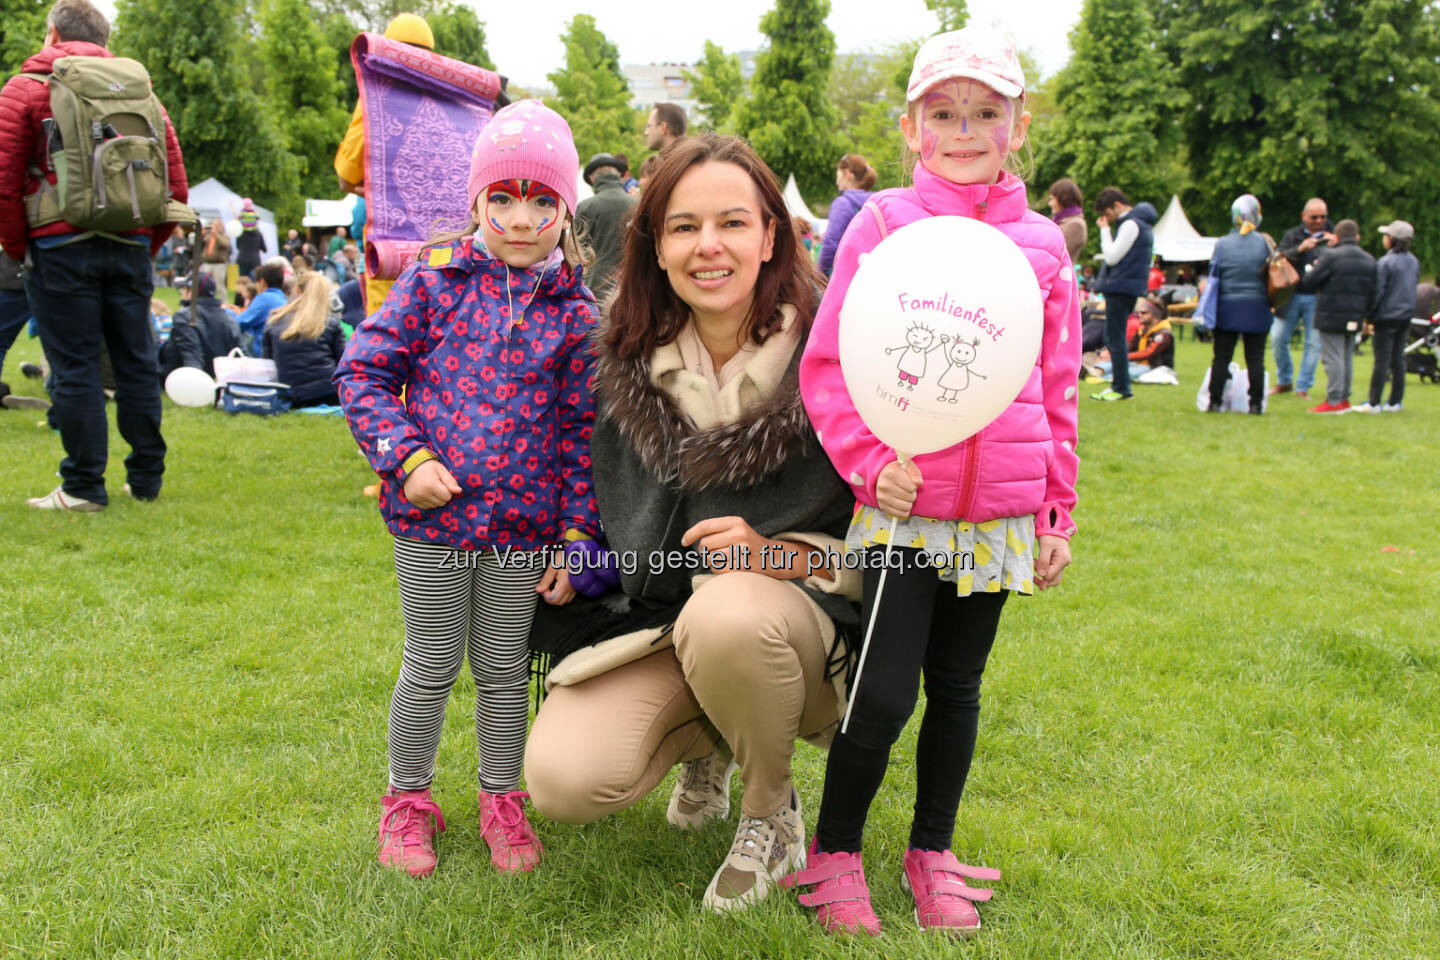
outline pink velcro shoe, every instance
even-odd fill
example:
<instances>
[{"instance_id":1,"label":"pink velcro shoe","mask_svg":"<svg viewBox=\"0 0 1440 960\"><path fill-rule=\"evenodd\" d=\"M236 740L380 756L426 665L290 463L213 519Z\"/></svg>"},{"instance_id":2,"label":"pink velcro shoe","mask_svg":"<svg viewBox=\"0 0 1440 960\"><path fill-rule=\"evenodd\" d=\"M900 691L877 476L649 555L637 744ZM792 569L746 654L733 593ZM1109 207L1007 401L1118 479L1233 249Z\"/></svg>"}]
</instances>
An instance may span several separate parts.
<instances>
[{"instance_id":1,"label":"pink velcro shoe","mask_svg":"<svg viewBox=\"0 0 1440 960\"><path fill-rule=\"evenodd\" d=\"M382 797L382 813L378 830L379 862L384 866L402 869L413 876L425 876L433 872L437 862L433 841L435 833L445 829L444 818L429 789L417 791L393 791Z\"/></svg>"},{"instance_id":2,"label":"pink velcro shoe","mask_svg":"<svg viewBox=\"0 0 1440 960\"><path fill-rule=\"evenodd\" d=\"M994 882L1000 879L1000 870L961 864L950 850L940 852L911 849L904 855L902 887L914 897L916 922L922 930L931 930L967 937L980 929L980 919L974 902L991 900L993 890L967 886L962 877Z\"/></svg>"},{"instance_id":3,"label":"pink velcro shoe","mask_svg":"<svg viewBox=\"0 0 1440 960\"><path fill-rule=\"evenodd\" d=\"M517 791L501 794L488 793L482 790L479 794L481 832L491 851L492 864L501 872L531 872L543 853L543 847L527 818L521 801L529 798L529 793Z\"/></svg>"},{"instance_id":4,"label":"pink velcro shoe","mask_svg":"<svg viewBox=\"0 0 1440 960\"><path fill-rule=\"evenodd\" d=\"M872 936L880 934L880 921L872 909L868 887L864 876L861 855L857 853L821 853L813 837L807 858L807 868L781 878L780 884L786 887L814 885L814 892L798 896L801 905L817 907L817 920L825 931L839 933L863 933Z\"/></svg>"}]
</instances>

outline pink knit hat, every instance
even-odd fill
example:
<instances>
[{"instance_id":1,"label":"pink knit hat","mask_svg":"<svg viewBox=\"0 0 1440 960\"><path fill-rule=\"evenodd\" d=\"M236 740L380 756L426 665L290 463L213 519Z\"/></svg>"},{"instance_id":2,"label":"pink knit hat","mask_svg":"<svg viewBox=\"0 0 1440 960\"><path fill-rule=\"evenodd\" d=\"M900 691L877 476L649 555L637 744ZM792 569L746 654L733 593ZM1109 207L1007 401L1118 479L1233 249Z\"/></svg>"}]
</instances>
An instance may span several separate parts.
<instances>
[{"instance_id":1,"label":"pink knit hat","mask_svg":"<svg viewBox=\"0 0 1440 960\"><path fill-rule=\"evenodd\" d=\"M530 99L513 103L498 111L480 133L472 153L468 182L470 209L474 209L476 199L483 189L493 183L509 179L535 180L556 191L573 217L576 207L580 164L570 128L564 118L537 100Z\"/></svg>"}]
</instances>

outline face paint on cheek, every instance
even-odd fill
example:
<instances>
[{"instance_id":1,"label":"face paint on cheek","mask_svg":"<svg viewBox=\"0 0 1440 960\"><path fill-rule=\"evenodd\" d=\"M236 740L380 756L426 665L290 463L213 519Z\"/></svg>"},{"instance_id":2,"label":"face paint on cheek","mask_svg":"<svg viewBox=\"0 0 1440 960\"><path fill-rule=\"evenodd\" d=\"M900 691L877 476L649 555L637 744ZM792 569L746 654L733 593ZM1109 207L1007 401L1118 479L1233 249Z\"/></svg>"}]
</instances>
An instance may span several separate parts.
<instances>
[{"instance_id":1,"label":"face paint on cheek","mask_svg":"<svg viewBox=\"0 0 1440 960\"><path fill-rule=\"evenodd\" d=\"M991 138L1000 156L1005 158L1011 151L1010 146L1011 132L1014 120L1014 106L1008 99L1003 101L1005 118L1004 128L992 131Z\"/></svg>"},{"instance_id":2,"label":"face paint on cheek","mask_svg":"<svg viewBox=\"0 0 1440 960\"><path fill-rule=\"evenodd\" d=\"M938 137L928 125L922 126L922 145L921 154L923 158L930 159L934 154L938 145Z\"/></svg>"}]
</instances>

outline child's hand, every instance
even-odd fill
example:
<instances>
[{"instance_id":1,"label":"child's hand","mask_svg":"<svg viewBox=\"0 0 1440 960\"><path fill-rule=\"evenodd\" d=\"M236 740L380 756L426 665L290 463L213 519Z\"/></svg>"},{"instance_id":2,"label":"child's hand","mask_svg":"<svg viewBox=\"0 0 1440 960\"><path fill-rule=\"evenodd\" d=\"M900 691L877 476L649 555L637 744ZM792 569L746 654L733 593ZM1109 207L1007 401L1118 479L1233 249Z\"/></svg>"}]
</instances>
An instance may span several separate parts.
<instances>
[{"instance_id":1,"label":"child's hand","mask_svg":"<svg viewBox=\"0 0 1440 960\"><path fill-rule=\"evenodd\" d=\"M908 461L902 466L899 461L892 461L883 468L877 481L876 492L878 506L886 513L901 520L908 519L912 507L917 497L918 489L923 483L923 478L918 468L912 461Z\"/></svg>"},{"instance_id":2,"label":"child's hand","mask_svg":"<svg viewBox=\"0 0 1440 960\"><path fill-rule=\"evenodd\" d=\"M576 592L569 582L569 575L567 570L563 565L557 566L553 561L547 569L535 589L546 603L557 606L565 605L575 598Z\"/></svg>"},{"instance_id":3,"label":"child's hand","mask_svg":"<svg viewBox=\"0 0 1440 960\"><path fill-rule=\"evenodd\" d=\"M1038 539L1038 556L1035 564L1034 581L1039 590L1043 591L1060 583L1064 570L1072 560L1067 539L1050 535L1040 535Z\"/></svg>"},{"instance_id":4,"label":"child's hand","mask_svg":"<svg viewBox=\"0 0 1440 960\"><path fill-rule=\"evenodd\" d=\"M410 503L422 509L430 509L442 506L461 493L461 489L451 473L437 460L432 459L421 463L406 479L403 490L406 498Z\"/></svg>"}]
</instances>

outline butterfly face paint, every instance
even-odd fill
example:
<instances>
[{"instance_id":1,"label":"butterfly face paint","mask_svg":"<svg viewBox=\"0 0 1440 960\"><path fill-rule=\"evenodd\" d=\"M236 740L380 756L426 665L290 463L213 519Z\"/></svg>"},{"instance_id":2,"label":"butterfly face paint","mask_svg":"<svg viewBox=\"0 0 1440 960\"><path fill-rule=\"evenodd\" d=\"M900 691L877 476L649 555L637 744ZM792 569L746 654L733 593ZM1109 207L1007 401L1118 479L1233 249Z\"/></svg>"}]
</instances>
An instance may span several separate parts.
<instances>
[{"instance_id":1,"label":"butterfly face paint","mask_svg":"<svg viewBox=\"0 0 1440 960\"><path fill-rule=\"evenodd\" d=\"M957 184L993 183L997 180L1006 157L1021 144L1029 121L1029 114L1022 112L1017 119L1015 104L983 83L968 79L954 79L937 84L901 120L908 147L920 156L927 169Z\"/></svg>"},{"instance_id":2,"label":"butterfly face paint","mask_svg":"<svg viewBox=\"0 0 1440 960\"><path fill-rule=\"evenodd\" d=\"M481 221L481 236L487 248L493 255L513 267L526 268L548 257L557 245L563 224L568 212L556 191L538 181L510 179L489 184L477 202Z\"/></svg>"}]
</instances>

